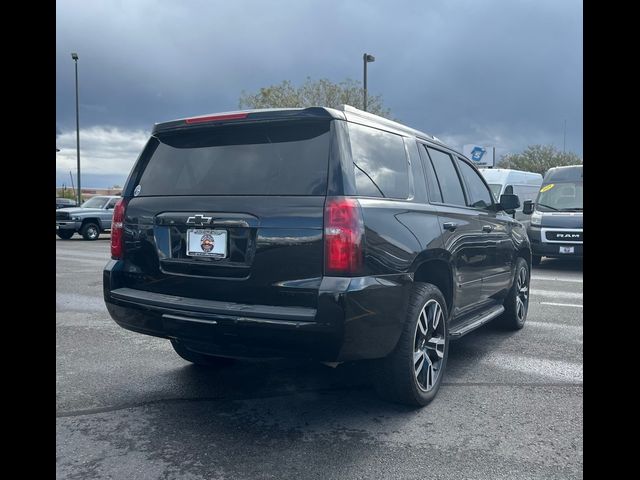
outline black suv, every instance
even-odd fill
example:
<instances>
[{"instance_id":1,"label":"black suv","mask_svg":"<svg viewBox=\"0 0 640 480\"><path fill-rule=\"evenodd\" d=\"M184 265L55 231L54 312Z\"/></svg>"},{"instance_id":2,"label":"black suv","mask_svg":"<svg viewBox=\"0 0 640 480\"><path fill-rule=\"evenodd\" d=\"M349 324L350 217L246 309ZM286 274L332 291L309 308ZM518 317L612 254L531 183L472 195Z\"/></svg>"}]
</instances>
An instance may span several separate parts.
<instances>
[{"instance_id":1,"label":"black suv","mask_svg":"<svg viewBox=\"0 0 640 480\"><path fill-rule=\"evenodd\" d=\"M242 357L308 357L331 363L371 359L377 391L390 400L423 406L435 396L443 377L451 338L456 339L495 318L511 329L522 328L527 315L531 252L526 230L508 214L520 205L516 195L503 195L497 205L485 181L469 160L434 137L346 105L341 110L328 108L256 110L197 117L157 124L133 168L113 216L111 260L104 269L104 300L113 319L125 329L169 339L178 355L195 364L214 366Z\"/></svg>"}]
</instances>

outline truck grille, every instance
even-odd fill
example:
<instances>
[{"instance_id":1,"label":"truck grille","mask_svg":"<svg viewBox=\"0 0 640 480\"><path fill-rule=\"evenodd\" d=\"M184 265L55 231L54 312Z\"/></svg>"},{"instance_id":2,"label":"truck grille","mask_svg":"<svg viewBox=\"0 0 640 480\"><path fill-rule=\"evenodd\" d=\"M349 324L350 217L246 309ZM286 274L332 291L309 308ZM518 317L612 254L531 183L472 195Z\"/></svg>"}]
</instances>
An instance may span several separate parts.
<instances>
[{"instance_id":1,"label":"truck grille","mask_svg":"<svg viewBox=\"0 0 640 480\"><path fill-rule=\"evenodd\" d=\"M563 242L563 241L570 242L583 242L583 232L557 231L547 231L545 235L546 240L552 241Z\"/></svg>"},{"instance_id":2,"label":"truck grille","mask_svg":"<svg viewBox=\"0 0 640 480\"><path fill-rule=\"evenodd\" d=\"M69 213L67 212L56 212L56 220L69 220L70 218Z\"/></svg>"}]
</instances>

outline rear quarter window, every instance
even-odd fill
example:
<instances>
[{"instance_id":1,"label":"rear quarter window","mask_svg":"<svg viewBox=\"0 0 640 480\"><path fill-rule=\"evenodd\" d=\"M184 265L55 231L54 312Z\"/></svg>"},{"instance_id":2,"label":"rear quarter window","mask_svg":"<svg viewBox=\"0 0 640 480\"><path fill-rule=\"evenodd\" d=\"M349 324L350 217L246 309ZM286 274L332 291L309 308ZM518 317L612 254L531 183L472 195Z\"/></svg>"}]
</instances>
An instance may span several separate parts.
<instances>
[{"instance_id":1,"label":"rear quarter window","mask_svg":"<svg viewBox=\"0 0 640 480\"><path fill-rule=\"evenodd\" d=\"M402 137L391 133L353 123L348 124L357 195L364 196L404 199L409 198L409 185L408 162Z\"/></svg>"}]
</instances>

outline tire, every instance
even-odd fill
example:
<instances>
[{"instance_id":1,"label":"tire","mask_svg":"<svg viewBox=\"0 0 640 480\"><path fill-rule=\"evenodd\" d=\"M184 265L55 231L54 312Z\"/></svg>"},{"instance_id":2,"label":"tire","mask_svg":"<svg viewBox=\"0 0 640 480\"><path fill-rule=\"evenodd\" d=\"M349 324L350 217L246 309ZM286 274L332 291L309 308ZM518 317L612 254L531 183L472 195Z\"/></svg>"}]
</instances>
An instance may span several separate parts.
<instances>
[{"instance_id":1,"label":"tire","mask_svg":"<svg viewBox=\"0 0 640 480\"><path fill-rule=\"evenodd\" d=\"M395 349L389 356L378 361L374 377L375 388L381 397L392 402L421 407L431 402L437 393L443 378L449 349L448 326L448 313L445 298L436 286L426 283L415 283L412 290L403 329ZM426 322L426 336L424 330Z\"/></svg>"},{"instance_id":2,"label":"tire","mask_svg":"<svg viewBox=\"0 0 640 480\"><path fill-rule=\"evenodd\" d=\"M93 241L98 239L100 234L100 229L98 225L92 222L87 222L81 228L80 232L84 239L89 241Z\"/></svg>"},{"instance_id":3,"label":"tire","mask_svg":"<svg viewBox=\"0 0 640 480\"><path fill-rule=\"evenodd\" d=\"M536 255L532 255L532 265L535 266L539 266L541 262L542 256Z\"/></svg>"},{"instance_id":4,"label":"tire","mask_svg":"<svg viewBox=\"0 0 640 480\"><path fill-rule=\"evenodd\" d=\"M55 233L60 239L67 240L71 238L74 235L75 231L73 230L59 230Z\"/></svg>"},{"instance_id":5,"label":"tire","mask_svg":"<svg viewBox=\"0 0 640 480\"><path fill-rule=\"evenodd\" d=\"M516 262L515 275L513 284L504 302L505 311L498 319L499 323L505 328L511 330L519 330L524 326L528 310L529 301L530 271L526 262L523 258L519 257Z\"/></svg>"},{"instance_id":6,"label":"tire","mask_svg":"<svg viewBox=\"0 0 640 480\"><path fill-rule=\"evenodd\" d=\"M185 360L202 367L221 367L230 365L234 363L234 359L223 357L218 357L211 355L203 354L189 349L178 341L171 339L171 343L176 353Z\"/></svg>"}]
</instances>

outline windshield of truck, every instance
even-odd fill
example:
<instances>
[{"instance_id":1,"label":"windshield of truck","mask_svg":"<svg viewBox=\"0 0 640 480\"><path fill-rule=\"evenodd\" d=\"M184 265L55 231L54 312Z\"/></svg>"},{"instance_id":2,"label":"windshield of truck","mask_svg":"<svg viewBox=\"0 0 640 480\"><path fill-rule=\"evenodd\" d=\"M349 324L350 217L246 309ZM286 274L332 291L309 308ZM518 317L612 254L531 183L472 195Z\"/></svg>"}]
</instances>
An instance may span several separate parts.
<instances>
[{"instance_id":1,"label":"windshield of truck","mask_svg":"<svg viewBox=\"0 0 640 480\"><path fill-rule=\"evenodd\" d=\"M109 197L93 197L82 204L82 208L96 208L100 209L104 207L109 200Z\"/></svg>"},{"instance_id":2,"label":"windshield of truck","mask_svg":"<svg viewBox=\"0 0 640 480\"><path fill-rule=\"evenodd\" d=\"M556 211L583 211L583 182L563 182L561 183L549 183L542 186L538 195L536 202L536 209L543 212Z\"/></svg>"}]
</instances>

